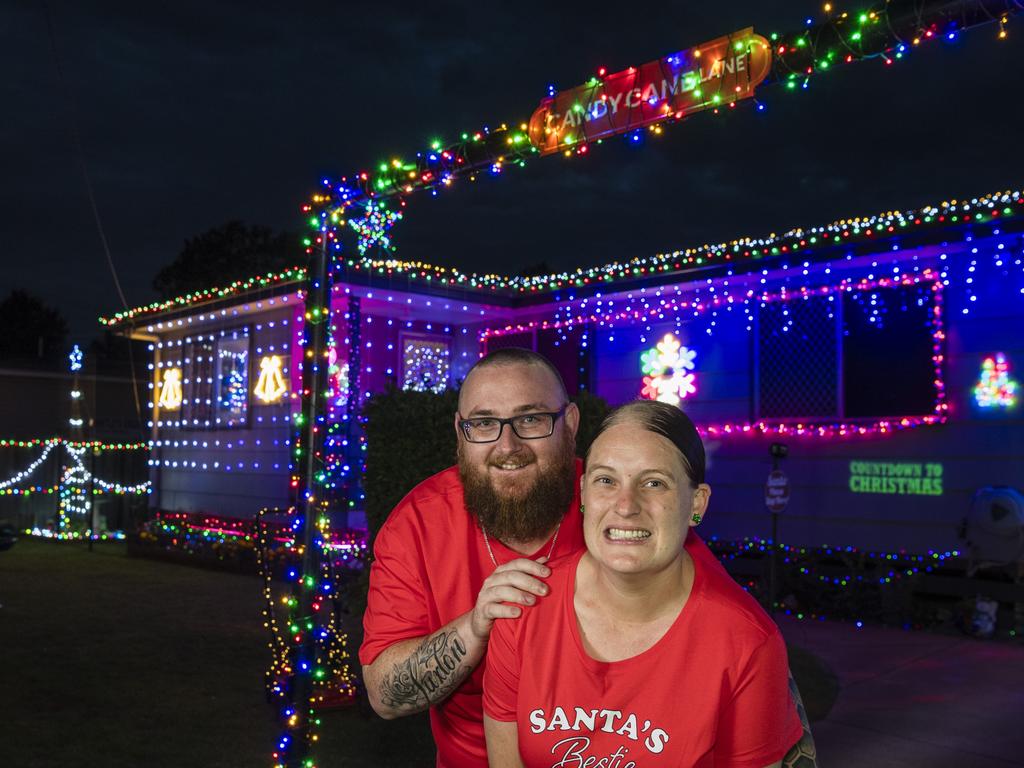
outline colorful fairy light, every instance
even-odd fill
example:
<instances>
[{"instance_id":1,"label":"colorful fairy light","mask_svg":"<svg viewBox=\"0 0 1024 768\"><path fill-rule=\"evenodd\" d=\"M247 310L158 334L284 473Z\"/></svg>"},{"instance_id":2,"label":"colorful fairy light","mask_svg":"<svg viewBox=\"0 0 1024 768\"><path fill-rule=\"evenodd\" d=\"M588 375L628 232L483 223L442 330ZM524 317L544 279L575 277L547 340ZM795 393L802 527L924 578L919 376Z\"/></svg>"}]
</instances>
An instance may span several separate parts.
<instances>
[{"instance_id":1,"label":"colorful fairy light","mask_svg":"<svg viewBox=\"0 0 1024 768\"><path fill-rule=\"evenodd\" d=\"M868 216L839 219L825 226L801 227L765 237L748 237L605 264L537 276L513 276L468 273L423 262L388 259L349 259L341 262L342 273L338 278L391 280L399 275L412 283L479 293L482 299L492 295L535 297L571 289L586 290L614 290L618 283L640 279L657 279L665 283L678 275L682 280L690 268L720 265L737 265L821 250L830 245L883 247L882 238L905 236L961 225L971 225L975 237L986 236L1024 215L1024 189L995 192L968 199L953 198L915 210L887 211ZM209 302L213 298L222 299L271 286L298 291L306 271L300 268L239 281L224 289L213 289L134 309L100 320L103 324L112 326L136 319Z\"/></svg>"},{"instance_id":2,"label":"colorful fairy light","mask_svg":"<svg viewBox=\"0 0 1024 768\"><path fill-rule=\"evenodd\" d=\"M617 326L640 327L669 318L693 320L722 310L750 312L752 307L775 302L784 302L898 287L918 286L930 296L929 323L933 377L934 404L931 413L872 420L841 420L809 419L777 421L765 419L744 422L702 423L699 427L704 435L717 438L762 435L825 438L851 438L888 433L945 422L948 414L943 370L945 337L943 314L943 287L948 273L917 265L896 266L892 277L871 279L847 277L829 285L804 284L795 290L783 286L775 291L755 291L743 283L733 291L713 291L704 299L697 289L689 293L639 294L634 301L607 302L586 300L560 305L557 320L533 321L486 329L480 333L481 344L494 337L560 329L564 331L576 328L604 328L612 332ZM643 361L653 371L658 369L660 352L657 347L646 352ZM654 383L645 383L644 397L657 396L661 392ZM669 343L663 348L671 360L680 354ZM671 377L666 377L666 389L671 391ZM832 268L826 267L822 277L827 278ZM747 332L753 327L748 321Z\"/></svg>"},{"instance_id":3,"label":"colorful fairy light","mask_svg":"<svg viewBox=\"0 0 1024 768\"><path fill-rule=\"evenodd\" d=\"M669 332L654 348L648 350L641 355L641 365L644 375L641 396L648 399L676 405L688 396L696 392L694 368L696 352L685 347Z\"/></svg>"},{"instance_id":4,"label":"colorful fairy light","mask_svg":"<svg viewBox=\"0 0 1024 768\"><path fill-rule=\"evenodd\" d=\"M992 356L986 357L982 364L982 368L979 379L974 388L974 397L978 407L985 409L1001 408L1006 409L1013 408L1017 402L1018 382L1010 377L1010 367L1009 362L1003 353L999 352Z\"/></svg>"}]
</instances>

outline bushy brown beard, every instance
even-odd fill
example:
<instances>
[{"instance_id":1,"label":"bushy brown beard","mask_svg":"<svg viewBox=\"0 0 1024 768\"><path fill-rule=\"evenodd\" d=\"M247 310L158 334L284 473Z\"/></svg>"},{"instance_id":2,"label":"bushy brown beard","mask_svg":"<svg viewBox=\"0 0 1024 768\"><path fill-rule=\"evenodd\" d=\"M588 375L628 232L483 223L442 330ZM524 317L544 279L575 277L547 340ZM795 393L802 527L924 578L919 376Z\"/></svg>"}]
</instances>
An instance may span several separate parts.
<instances>
[{"instance_id":1,"label":"bushy brown beard","mask_svg":"<svg viewBox=\"0 0 1024 768\"><path fill-rule=\"evenodd\" d=\"M518 495L501 494L494 488L486 468L473 467L466 461L460 441L458 453L458 461L466 508L474 515L488 535L505 543L513 541L526 542L546 536L561 520L573 499L575 482L574 459L574 446L571 438L562 438L562 449L548 469L540 473L532 488ZM491 462L501 463L507 456L492 457Z\"/></svg>"}]
</instances>

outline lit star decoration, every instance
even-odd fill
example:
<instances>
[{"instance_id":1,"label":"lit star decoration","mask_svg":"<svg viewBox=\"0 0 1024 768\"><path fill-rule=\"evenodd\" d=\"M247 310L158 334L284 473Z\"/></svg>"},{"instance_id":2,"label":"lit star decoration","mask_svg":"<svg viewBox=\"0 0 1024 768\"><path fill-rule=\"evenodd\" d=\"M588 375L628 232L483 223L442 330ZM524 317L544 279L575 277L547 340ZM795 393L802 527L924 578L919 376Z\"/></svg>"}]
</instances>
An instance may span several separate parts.
<instances>
[{"instance_id":1,"label":"lit star decoration","mask_svg":"<svg viewBox=\"0 0 1024 768\"><path fill-rule=\"evenodd\" d=\"M695 352L683 346L670 332L653 348L641 354L642 371L646 374L643 378L642 397L670 404L677 405L688 396L696 392L694 368Z\"/></svg>"},{"instance_id":2,"label":"lit star decoration","mask_svg":"<svg viewBox=\"0 0 1024 768\"><path fill-rule=\"evenodd\" d=\"M978 406L985 409L998 408L1013 408L1017 402L1018 382L1010 378L1010 372L1009 363L1003 353L996 353L993 357L988 357L983 361L981 374L979 380L974 389L974 396Z\"/></svg>"},{"instance_id":3,"label":"lit star decoration","mask_svg":"<svg viewBox=\"0 0 1024 768\"><path fill-rule=\"evenodd\" d=\"M158 402L160 408L171 411L178 410L181 406L183 397L182 392L182 372L180 368L169 368L164 370L163 378L160 384L160 396Z\"/></svg>"},{"instance_id":4,"label":"lit star decoration","mask_svg":"<svg viewBox=\"0 0 1024 768\"><path fill-rule=\"evenodd\" d=\"M385 252L394 252L394 247L389 233L394 224L402 218L401 212L390 210L384 203L371 200L365 206L365 212L362 218L348 218L347 225L356 232L358 249L360 256L365 256L368 251L375 246Z\"/></svg>"},{"instance_id":5,"label":"lit star decoration","mask_svg":"<svg viewBox=\"0 0 1024 768\"><path fill-rule=\"evenodd\" d=\"M253 394L261 401L266 404L277 403L288 390L283 378L281 357L276 354L262 357L260 364L261 371L254 389Z\"/></svg>"}]
</instances>

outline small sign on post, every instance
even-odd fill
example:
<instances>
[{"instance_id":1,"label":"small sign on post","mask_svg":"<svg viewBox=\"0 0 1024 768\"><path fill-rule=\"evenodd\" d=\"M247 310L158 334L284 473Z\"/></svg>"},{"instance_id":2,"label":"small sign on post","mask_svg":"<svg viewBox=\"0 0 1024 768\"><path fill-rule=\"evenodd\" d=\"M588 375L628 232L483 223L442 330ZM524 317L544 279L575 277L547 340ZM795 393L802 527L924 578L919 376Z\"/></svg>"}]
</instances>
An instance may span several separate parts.
<instances>
[{"instance_id":1,"label":"small sign on post","mask_svg":"<svg viewBox=\"0 0 1024 768\"><path fill-rule=\"evenodd\" d=\"M765 484L765 503L768 510L773 513L781 513L786 509L790 496L790 488L787 476L780 470L776 469L770 473Z\"/></svg>"},{"instance_id":2,"label":"small sign on post","mask_svg":"<svg viewBox=\"0 0 1024 768\"><path fill-rule=\"evenodd\" d=\"M772 522L771 531L771 543L769 569L769 583L768 610L769 614L773 614L775 609L777 588L777 577L776 573L778 541L778 523L779 515L787 507L790 496L790 488L788 478L779 468L780 460L788 456L788 447L781 443L773 443L770 447L770 454L772 458L772 469L765 484L764 490L765 504L771 515Z\"/></svg>"}]
</instances>

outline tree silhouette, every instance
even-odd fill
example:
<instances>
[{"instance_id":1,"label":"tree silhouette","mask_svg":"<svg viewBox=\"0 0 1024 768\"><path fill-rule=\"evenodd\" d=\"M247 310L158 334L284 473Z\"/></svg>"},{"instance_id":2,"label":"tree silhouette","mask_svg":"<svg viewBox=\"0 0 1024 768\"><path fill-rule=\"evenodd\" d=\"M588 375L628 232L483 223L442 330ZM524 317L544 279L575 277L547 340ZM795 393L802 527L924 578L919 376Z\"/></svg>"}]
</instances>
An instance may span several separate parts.
<instances>
[{"instance_id":1,"label":"tree silhouette","mask_svg":"<svg viewBox=\"0 0 1024 768\"><path fill-rule=\"evenodd\" d=\"M37 359L56 360L66 352L65 342L69 332L68 323L58 310L48 306L44 301L24 291L14 289L0 304L0 359Z\"/></svg>"},{"instance_id":2,"label":"tree silhouette","mask_svg":"<svg viewBox=\"0 0 1024 768\"><path fill-rule=\"evenodd\" d=\"M239 221L229 221L223 226L211 229L185 241L182 251L172 263L161 269L154 279L152 286L162 298L169 299L203 289L222 286L237 280L305 264L305 257L298 237L288 233L276 233L268 227L249 226Z\"/></svg>"}]
</instances>

